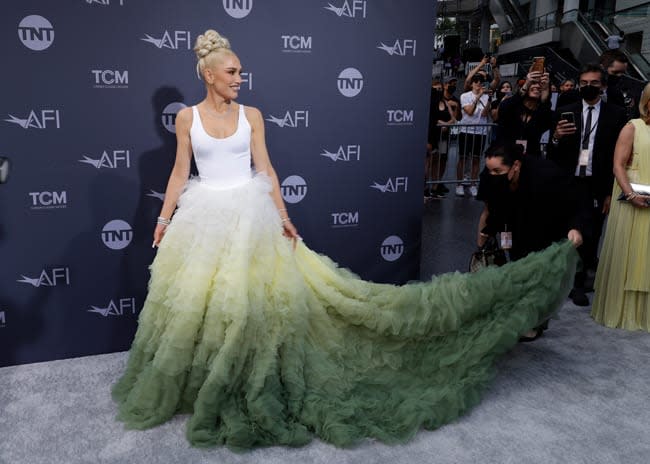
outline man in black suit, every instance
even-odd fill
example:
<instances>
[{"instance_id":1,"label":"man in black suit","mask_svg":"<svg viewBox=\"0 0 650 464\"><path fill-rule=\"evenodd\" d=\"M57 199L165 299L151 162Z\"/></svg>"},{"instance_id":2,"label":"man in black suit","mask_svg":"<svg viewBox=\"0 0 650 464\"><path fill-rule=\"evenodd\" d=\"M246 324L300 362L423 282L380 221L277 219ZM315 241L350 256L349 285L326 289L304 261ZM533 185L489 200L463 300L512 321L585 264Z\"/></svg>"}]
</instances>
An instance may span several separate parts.
<instances>
[{"instance_id":1,"label":"man in black suit","mask_svg":"<svg viewBox=\"0 0 650 464\"><path fill-rule=\"evenodd\" d=\"M590 211L588 225L583 231L584 243L579 249L583 264L583 270L577 273L571 297L575 305L588 306L589 301L585 293L585 279L587 270L597 268L597 249L601 234L604 220L609 209L614 178L613 173L613 154L619 132L628 120L624 108L601 101L601 95L606 89L606 74L598 64L590 64L583 67L579 76L580 101L556 110L556 124L551 141L548 147L548 158L575 176L576 192L581 209ZM571 113L573 117L563 117L562 113Z\"/></svg>"}]
</instances>

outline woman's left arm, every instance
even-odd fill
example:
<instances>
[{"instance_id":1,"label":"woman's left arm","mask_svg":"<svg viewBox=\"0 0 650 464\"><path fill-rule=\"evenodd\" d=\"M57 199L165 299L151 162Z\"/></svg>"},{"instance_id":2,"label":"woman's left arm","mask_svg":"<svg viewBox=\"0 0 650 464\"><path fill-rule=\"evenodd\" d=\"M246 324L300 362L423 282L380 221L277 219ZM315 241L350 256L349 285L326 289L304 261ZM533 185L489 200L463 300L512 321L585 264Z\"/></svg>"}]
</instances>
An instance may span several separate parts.
<instances>
[{"instance_id":1,"label":"woman's left arm","mask_svg":"<svg viewBox=\"0 0 650 464\"><path fill-rule=\"evenodd\" d=\"M252 130L251 141L251 153L255 169L257 173L265 173L271 179L273 190L272 188L271 196L281 218L285 236L293 240L295 245L296 241L299 237L297 230L292 223L282 197L278 177L271 163L265 141L264 122L261 112L256 108L246 106L245 109L246 115L251 125Z\"/></svg>"}]
</instances>

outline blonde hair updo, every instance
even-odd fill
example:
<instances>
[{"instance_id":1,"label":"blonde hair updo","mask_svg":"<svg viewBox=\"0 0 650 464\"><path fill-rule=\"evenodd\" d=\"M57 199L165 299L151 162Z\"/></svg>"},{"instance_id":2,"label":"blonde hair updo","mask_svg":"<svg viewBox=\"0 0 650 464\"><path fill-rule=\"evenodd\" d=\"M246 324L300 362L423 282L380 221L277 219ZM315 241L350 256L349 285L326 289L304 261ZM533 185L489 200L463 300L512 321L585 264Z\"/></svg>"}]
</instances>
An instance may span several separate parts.
<instances>
[{"instance_id":1,"label":"blonde hair updo","mask_svg":"<svg viewBox=\"0 0 650 464\"><path fill-rule=\"evenodd\" d=\"M219 54L228 53L233 53L228 39L222 36L215 30L210 29L198 36L195 43L194 50L198 60L196 68L199 79L203 79L203 72L206 67L213 63Z\"/></svg>"}]
</instances>

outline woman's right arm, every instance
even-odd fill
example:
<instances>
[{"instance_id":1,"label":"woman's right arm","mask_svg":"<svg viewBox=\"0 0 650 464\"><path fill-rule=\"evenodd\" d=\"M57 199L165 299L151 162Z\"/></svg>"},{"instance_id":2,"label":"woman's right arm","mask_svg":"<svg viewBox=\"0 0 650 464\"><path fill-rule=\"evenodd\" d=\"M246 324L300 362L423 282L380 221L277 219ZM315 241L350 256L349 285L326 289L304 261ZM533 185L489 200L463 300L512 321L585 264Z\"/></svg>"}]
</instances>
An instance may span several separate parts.
<instances>
[{"instance_id":1,"label":"woman's right arm","mask_svg":"<svg viewBox=\"0 0 650 464\"><path fill-rule=\"evenodd\" d=\"M634 206L639 207L648 207L646 201L650 198L647 196L635 194L631 186L626 172L626 168L632 155L634 136L634 125L629 123L624 126L619 135L615 148L613 164L613 171L617 182L621 188L623 193Z\"/></svg>"},{"instance_id":2,"label":"woman's right arm","mask_svg":"<svg viewBox=\"0 0 650 464\"><path fill-rule=\"evenodd\" d=\"M487 203L486 202L484 208L480 216L478 227L477 244L480 247L484 245L488 238L488 235L482 232L485 227L486 227L489 214Z\"/></svg>"},{"instance_id":3,"label":"woman's right arm","mask_svg":"<svg viewBox=\"0 0 650 464\"><path fill-rule=\"evenodd\" d=\"M176 208L178 199L188 179L190 171L192 151L190 140L190 129L192 121L192 108L185 108L178 112L175 122L177 142L176 159L170 175L165 193L165 197L160 215L162 219L170 220ZM153 245L157 247L163 236L167 226L163 224L158 223L154 231L154 238Z\"/></svg>"}]
</instances>

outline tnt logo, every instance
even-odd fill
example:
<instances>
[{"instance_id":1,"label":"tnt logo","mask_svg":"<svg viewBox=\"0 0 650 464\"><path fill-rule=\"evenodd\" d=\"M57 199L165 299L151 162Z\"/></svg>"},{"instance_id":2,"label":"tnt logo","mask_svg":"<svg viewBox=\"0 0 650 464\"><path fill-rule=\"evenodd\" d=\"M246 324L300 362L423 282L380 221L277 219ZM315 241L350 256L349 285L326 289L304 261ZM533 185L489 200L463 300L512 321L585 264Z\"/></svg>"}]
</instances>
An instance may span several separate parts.
<instances>
[{"instance_id":1,"label":"tnt logo","mask_svg":"<svg viewBox=\"0 0 650 464\"><path fill-rule=\"evenodd\" d=\"M337 86L340 93L347 97L354 97L360 93L363 87L363 76L356 68L345 68L339 75L337 79Z\"/></svg>"},{"instance_id":2,"label":"tnt logo","mask_svg":"<svg viewBox=\"0 0 650 464\"><path fill-rule=\"evenodd\" d=\"M108 222L102 229L101 236L103 243L109 248L113 250L118 250L126 248L131 242L133 235L133 231L130 225L126 222L120 219L116 219Z\"/></svg>"},{"instance_id":3,"label":"tnt logo","mask_svg":"<svg viewBox=\"0 0 650 464\"><path fill-rule=\"evenodd\" d=\"M118 70L90 70L94 78L94 88L128 88L129 78L127 70L120 71Z\"/></svg>"},{"instance_id":4,"label":"tnt logo","mask_svg":"<svg viewBox=\"0 0 650 464\"><path fill-rule=\"evenodd\" d=\"M87 5L88 4L99 4L104 6L108 6L111 4L111 0L86 0ZM119 4L119 6L123 6L124 4L124 0L113 0L114 5L115 4Z\"/></svg>"},{"instance_id":5,"label":"tnt logo","mask_svg":"<svg viewBox=\"0 0 650 464\"><path fill-rule=\"evenodd\" d=\"M59 110L54 110L49 109L38 111L31 110L27 117L23 119L10 114L9 115L9 119L5 119L4 121L16 124L24 129L34 128L39 129L43 129L54 128L58 129L61 127Z\"/></svg>"},{"instance_id":6,"label":"tnt logo","mask_svg":"<svg viewBox=\"0 0 650 464\"><path fill-rule=\"evenodd\" d=\"M242 89L248 86L248 90L253 90L253 73L251 72L243 72L242 71L241 76L242 81L241 82L240 89Z\"/></svg>"},{"instance_id":7,"label":"tnt logo","mask_svg":"<svg viewBox=\"0 0 650 464\"><path fill-rule=\"evenodd\" d=\"M146 194L146 196L150 197L155 198L161 201L164 201L165 195L165 193L163 192L158 192L154 190L150 189L149 193Z\"/></svg>"},{"instance_id":8,"label":"tnt logo","mask_svg":"<svg viewBox=\"0 0 650 464\"><path fill-rule=\"evenodd\" d=\"M38 210L45 209L61 209L67 207L67 191L55 192L45 191L43 192L30 192L28 194L31 198L31 205L30 209Z\"/></svg>"},{"instance_id":9,"label":"tnt logo","mask_svg":"<svg viewBox=\"0 0 650 464\"><path fill-rule=\"evenodd\" d=\"M190 42L190 31L174 31L170 32L166 30L165 31L160 39L153 37L148 34L145 34L146 37L140 39L153 45L160 49L165 48L176 50L183 48L189 50L191 45Z\"/></svg>"},{"instance_id":10,"label":"tnt logo","mask_svg":"<svg viewBox=\"0 0 650 464\"><path fill-rule=\"evenodd\" d=\"M358 211L356 212L347 212L331 213L332 219L332 227L334 228L353 227L357 227L359 224L359 215Z\"/></svg>"},{"instance_id":11,"label":"tnt logo","mask_svg":"<svg viewBox=\"0 0 650 464\"><path fill-rule=\"evenodd\" d=\"M306 128L309 127L309 110L297 110L292 113L288 110L282 119L271 115L265 120L273 123L282 128L287 127L293 128L297 128L301 126Z\"/></svg>"},{"instance_id":12,"label":"tnt logo","mask_svg":"<svg viewBox=\"0 0 650 464\"><path fill-rule=\"evenodd\" d=\"M78 160L79 162L90 165L97 169L107 168L108 169L116 169L121 167L126 168L130 168L130 150L105 150L100 156L99 158L93 158L89 156L83 155L84 159Z\"/></svg>"},{"instance_id":13,"label":"tnt logo","mask_svg":"<svg viewBox=\"0 0 650 464\"><path fill-rule=\"evenodd\" d=\"M172 102L165 107L162 113L161 119L163 125L168 131L172 133L176 133L175 122L176 116L178 112L182 109L186 107L186 105L180 102Z\"/></svg>"},{"instance_id":14,"label":"tnt logo","mask_svg":"<svg viewBox=\"0 0 650 464\"><path fill-rule=\"evenodd\" d=\"M0 328L4 328L6 325L6 318L5 313L4 311L0 311Z\"/></svg>"},{"instance_id":15,"label":"tnt logo","mask_svg":"<svg viewBox=\"0 0 650 464\"><path fill-rule=\"evenodd\" d=\"M405 39L401 41L398 38L392 46L387 45L382 42L377 48L384 51L390 55L405 56L409 55L414 56L416 55L416 40L412 39Z\"/></svg>"},{"instance_id":16,"label":"tnt logo","mask_svg":"<svg viewBox=\"0 0 650 464\"><path fill-rule=\"evenodd\" d=\"M30 15L22 19L18 27L18 36L23 45L32 50L37 51L41 51L50 47L54 40L54 29L51 23L44 17L37 15Z\"/></svg>"},{"instance_id":17,"label":"tnt logo","mask_svg":"<svg viewBox=\"0 0 650 464\"><path fill-rule=\"evenodd\" d=\"M113 316L122 316L125 314L136 314L135 298L121 298L116 301L111 300L106 307L91 305L91 309L87 310L88 312L97 313L104 317Z\"/></svg>"},{"instance_id":18,"label":"tnt logo","mask_svg":"<svg viewBox=\"0 0 650 464\"><path fill-rule=\"evenodd\" d=\"M387 125L413 125L414 121L414 110L386 110L387 118Z\"/></svg>"},{"instance_id":19,"label":"tnt logo","mask_svg":"<svg viewBox=\"0 0 650 464\"><path fill-rule=\"evenodd\" d=\"M293 175L288 177L282 182L281 187L282 196L286 202L293 204L300 202L306 196L308 188L305 180L301 177L297 175Z\"/></svg>"},{"instance_id":20,"label":"tnt logo","mask_svg":"<svg viewBox=\"0 0 650 464\"><path fill-rule=\"evenodd\" d=\"M387 192L392 193L407 192L408 184L408 177L397 177L395 178L389 178L385 183L381 183L375 182L370 187L378 190L383 193Z\"/></svg>"},{"instance_id":21,"label":"tnt logo","mask_svg":"<svg viewBox=\"0 0 650 464\"><path fill-rule=\"evenodd\" d=\"M223 6L228 15L236 19L240 19L246 17L251 11L253 7L253 0L223 0Z\"/></svg>"},{"instance_id":22,"label":"tnt logo","mask_svg":"<svg viewBox=\"0 0 650 464\"><path fill-rule=\"evenodd\" d=\"M343 16L351 18L366 18L366 8L367 0L345 0L342 5L338 7L330 3L324 8L335 13L339 17Z\"/></svg>"},{"instance_id":23,"label":"tnt logo","mask_svg":"<svg viewBox=\"0 0 650 464\"><path fill-rule=\"evenodd\" d=\"M312 43L312 37L299 36L293 35L282 35L281 37L283 41L283 52L304 53L311 53Z\"/></svg>"},{"instance_id":24,"label":"tnt logo","mask_svg":"<svg viewBox=\"0 0 650 464\"><path fill-rule=\"evenodd\" d=\"M58 268L43 269L39 277L34 278L21 275L22 279L17 280L17 282L29 284L35 287L53 287L57 286L70 285L70 273L68 267L56 267Z\"/></svg>"},{"instance_id":25,"label":"tnt logo","mask_svg":"<svg viewBox=\"0 0 650 464\"><path fill-rule=\"evenodd\" d=\"M380 247L381 256L382 256L384 260L391 262L395 261L401 257L403 253L404 249L404 244L401 238L397 236L393 235L386 238L382 243Z\"/></svg>"},{"instance_id":26,"label":"tnt logo","mask_svg":"<svg viewBox=\"0 0 650 464\"><path fill-rule=\"evenodd\" d=\"M335 162L338 161L359 161L361 149L360 145L345 145L347 146L340 145L337 151L331 152L325 149L320 155L328 158Z\"/></svg>"}]
</instances>

